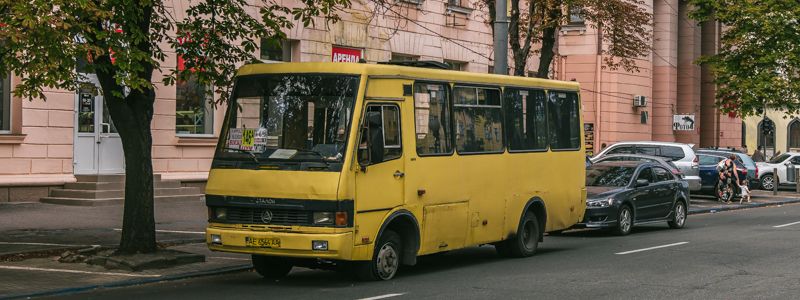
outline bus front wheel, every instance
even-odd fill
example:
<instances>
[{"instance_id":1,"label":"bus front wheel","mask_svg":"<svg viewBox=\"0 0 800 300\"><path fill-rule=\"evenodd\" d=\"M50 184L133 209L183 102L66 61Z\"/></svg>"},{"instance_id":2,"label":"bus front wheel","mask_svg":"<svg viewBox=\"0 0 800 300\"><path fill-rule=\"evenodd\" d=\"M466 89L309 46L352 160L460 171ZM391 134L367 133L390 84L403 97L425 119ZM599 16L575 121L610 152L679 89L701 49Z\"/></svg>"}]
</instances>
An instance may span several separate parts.
<instances>
[{"instance_id":1,"label":"bus front wheel","mask_svg":"<svg viewBox=\"0 0 800 300\"><path fill-rule=\"evenodd\" d=\"M270 279L277 279L285 277L289 273L294 266L284 258L275 257L259 255L252 255L252 260L254 268L258 274L265 278Z\"/></svg>"},{"instance_id":2,"label":"bus front wheel","mask_svg":"<svg viewBox=\"0 0 800 300\"><path fill-rule=\"evenodd\" d=\"M372 260L364 262L358 262L355 269L356 275L359 279L366 281L389 280L395 276L400 266L402 249L402 239L398 234L391 230L386 230L381 236L379 241L376 245Z\"/></svg>"},{"instance_id":3,"label":"bus front wheel","mask_svg":"<svg viewBox=\"0 0 800 300\"><path fill-rule=\"evenodd\" d=\"M527 212L520 222L517 234L512 238L508 240L500 242L495 245L498 254L508 257L528 257L534 255L537 250L540 237L539 223L534 213L530 212Z\"/></svg>"}]
</instances>

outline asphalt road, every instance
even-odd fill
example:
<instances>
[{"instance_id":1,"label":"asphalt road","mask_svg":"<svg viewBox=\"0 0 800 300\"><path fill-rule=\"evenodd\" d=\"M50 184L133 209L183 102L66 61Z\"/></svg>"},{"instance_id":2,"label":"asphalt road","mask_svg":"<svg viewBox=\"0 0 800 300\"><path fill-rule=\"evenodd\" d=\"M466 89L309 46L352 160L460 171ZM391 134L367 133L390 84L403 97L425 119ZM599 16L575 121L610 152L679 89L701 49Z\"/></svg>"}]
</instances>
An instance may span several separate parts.
<instances>
[{"instance_id":1,"label":"asphalt road","mask_svg":"<svg viewBox=\"0 0 800 300\"><path fill-rule=\"evenodd\" d=\"M386 282L358 282L340 273L329 271L296 269L285 279L278 281L262 280L254 271L123 288L99 290L62 297L70 299L304 299L356 299L396 295L385 299L564 299L588 298L609 299L653 299L657 298L700 299L735 299L774 298L797 299L800 295L800 205L783 206L690 216L686 228L675 231L662 224L636 228L630 236L618 237L599 231L568 232L561 236L548 236L535 257L520 259L503 259L496 256L493 247L484 246L423 258L417 266L404 269L394 280Z\"/></svg>"}]
</instances>

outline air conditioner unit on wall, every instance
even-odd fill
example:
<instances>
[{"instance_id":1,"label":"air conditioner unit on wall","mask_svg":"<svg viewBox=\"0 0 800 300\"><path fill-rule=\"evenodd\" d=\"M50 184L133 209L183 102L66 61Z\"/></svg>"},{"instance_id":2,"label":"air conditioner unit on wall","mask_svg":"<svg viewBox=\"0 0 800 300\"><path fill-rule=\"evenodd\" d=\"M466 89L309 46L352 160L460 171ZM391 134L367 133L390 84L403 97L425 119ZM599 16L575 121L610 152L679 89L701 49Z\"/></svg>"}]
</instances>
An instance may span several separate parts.
<instances>
[{"instance_id":1,"label":"air conditioner unit on wall","mask_svg":"<svg viewBox=\"0 0 800 300\"><path fill-rule=\"evenodd\" d=\"M646 107L647 105L647 99L645 96L637 95L638 96L634 96L633 102L633 106L636 107Z\"/></svg>"}]
</instances>

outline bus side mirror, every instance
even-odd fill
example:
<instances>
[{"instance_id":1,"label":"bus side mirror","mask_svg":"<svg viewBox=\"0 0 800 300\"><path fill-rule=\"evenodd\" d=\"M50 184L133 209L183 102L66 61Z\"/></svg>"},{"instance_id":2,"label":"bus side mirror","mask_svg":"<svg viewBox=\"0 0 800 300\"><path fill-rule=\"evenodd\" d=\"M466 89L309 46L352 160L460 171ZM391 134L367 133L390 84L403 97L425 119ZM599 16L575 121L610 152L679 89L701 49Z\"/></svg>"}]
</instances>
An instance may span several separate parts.
<instances>
[{"instance_id":1,"label":"bus side mirror","mask_svg":"<svg viewBox=\"0 0 800 300\"><path fill-rule=\"evenodd\" d=\"M361 171L366 173L366 169L370 162L369 152L369 129L366 127L361 127L360 138L361 139L358 146L358 163Z\"/></svg>"},{"instance_id":2,"label":"bus side mirror","mask_svg":"<svg viewBox=\"0 0 800 300\"><path fill-rule=\"evenodd\" d=\"M383 122L381 113L378 111L368 111L366 114L366 122L365 126L361 128L361 141L359 145L359 152L358 161L362 171L366 171L366 167L371 164L379 163L383 161L384 143L382 124Z\"/></svg>"}]
</instances>

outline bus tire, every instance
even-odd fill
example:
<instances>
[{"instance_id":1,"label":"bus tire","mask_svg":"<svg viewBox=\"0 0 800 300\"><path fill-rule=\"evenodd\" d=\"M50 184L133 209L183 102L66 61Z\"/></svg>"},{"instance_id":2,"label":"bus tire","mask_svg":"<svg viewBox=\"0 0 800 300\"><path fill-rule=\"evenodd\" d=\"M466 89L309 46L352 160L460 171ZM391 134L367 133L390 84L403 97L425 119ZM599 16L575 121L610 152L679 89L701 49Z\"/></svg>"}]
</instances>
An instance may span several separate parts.
<instances>
[{"instance_id":1,"label":"bus tire","mask_svg":"<svg viewBox=\"0 0 800 300\"><path fill-rule=\"evenodd\" d=\"M532 256L537 252L541 232L539 228L539 224L535 214L529 211L523 217L520 222L516 235L510 239L499 243L495 245L497 252L502 256L519 258Z\"/></svg>"},{"instance_id":2,"label":"bus tire","mask_svg":"<svg viewBox=\"0 0 800 300\"><path fill-rule=\"evenodd\" d=\"M381 236L378 243L376 244L372 259L369 261L356 263L355 272L358 279L365 281L369 281L390 280L395 276L399 268L402 257L401 257L403 250L401 237L395 232L391 230L386 230Z\"/></svg>"},{"instance_id":3,"label":"bus tire","mask_svg":"<svg viewBox=\"0 0 800 300\"><path fill-rule=\"evenodd\" d=\"M258 274L267 279L277 279L285 277L291 270L293 266L287 259L283 258L259 255L252 255L252 261L254 268Z\"/></svg>"}]
</instances>

